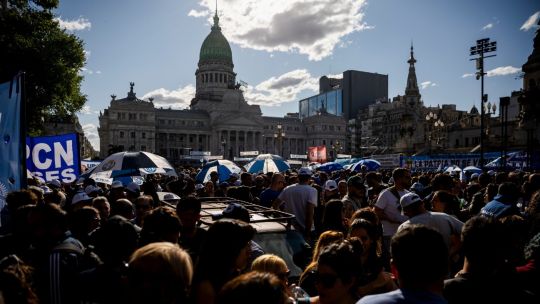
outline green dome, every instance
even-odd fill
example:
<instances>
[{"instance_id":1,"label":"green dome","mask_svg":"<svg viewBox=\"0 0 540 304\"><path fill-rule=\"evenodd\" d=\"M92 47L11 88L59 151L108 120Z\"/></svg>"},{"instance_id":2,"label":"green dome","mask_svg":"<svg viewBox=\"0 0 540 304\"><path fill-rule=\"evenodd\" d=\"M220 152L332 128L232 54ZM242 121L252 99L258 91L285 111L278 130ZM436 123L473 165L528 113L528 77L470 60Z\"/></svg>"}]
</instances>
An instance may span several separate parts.
<instances>
[{"instance_id":1,"label":"green dome","mask_svg":"<svg viewBox=\"0 0 540 304\"><path fill-rule=\"evenodd\" d=\"M222 33L219 24L219 19L216 14L214 17L214 24L210 33L206 38L203 43L200 50L200 56L199 63L206 61L221 61L233 65L232 56L232 52L229 44L227 40Z\"/></svg>"}]
</instances>

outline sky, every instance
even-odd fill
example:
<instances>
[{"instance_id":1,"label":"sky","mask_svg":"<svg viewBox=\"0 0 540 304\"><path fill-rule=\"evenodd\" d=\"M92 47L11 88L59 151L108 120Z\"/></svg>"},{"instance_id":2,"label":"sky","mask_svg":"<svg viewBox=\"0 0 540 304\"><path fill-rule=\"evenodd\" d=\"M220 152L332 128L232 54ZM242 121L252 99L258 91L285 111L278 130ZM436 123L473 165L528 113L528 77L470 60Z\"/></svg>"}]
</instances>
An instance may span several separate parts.
<instances>
[{"instance_id":1,"label":"sky","mask_svg":"<svg viewBox=\"0 0 540 304\"><path fill-rule=\"evenodd\" d=\"M338 75L347 70L357 70L389 75L389 98L404 94L408 70L408 60L411 42L414 46L418 84L425 106L455 104L459 110L467 110L480 104L480 82L474 78L475 64L468 52L478 39L489 38L497 43L496 56L485 60L485 90L491 102L498 103L499 98L522 88L521 68L532 51L534 37L540 15L540 1L534 0L317 0L217 0L221 29L231 46L237 79L248 83L243 92L248 103L260 105L264 116L282 116L290 112L298 112L298 100L318 93L318 79L322 76ZM216 6L215 0L114 0L63 0L54 12L61 27L83 40L86 56L86 65L80 72L84 77L81 90L87 97L87 103L78 116L85 133L95 148L99 149L97 130L99 112L109 107L112 93L119 98L126 98L130 82L134 82L137 97L146 100L152 96L157 107L187 108L195 90L195 74L201 44L209 33Z\"/></svg>"}]
</instances>

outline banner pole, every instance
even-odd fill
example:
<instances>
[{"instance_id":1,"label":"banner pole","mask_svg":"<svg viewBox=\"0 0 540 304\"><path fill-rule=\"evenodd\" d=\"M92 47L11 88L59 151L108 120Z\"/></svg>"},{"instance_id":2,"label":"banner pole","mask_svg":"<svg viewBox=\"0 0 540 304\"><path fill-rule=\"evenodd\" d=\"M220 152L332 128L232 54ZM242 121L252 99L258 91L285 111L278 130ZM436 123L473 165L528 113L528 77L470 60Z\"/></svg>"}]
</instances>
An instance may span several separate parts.
<instances>
[{"instance_id":1,"label":"banner pole","mask_svg":"<svg viewBox=\"0 0 540 304\"><path fill-rule=\"evenodd\" d=\"M17 81L20 85L19 89L21 93L20 100L20 148L19 150L21 162L21 172L20 176L21 180L20 182L21 188L27 188L27 179L26 152L26 139L27 135L26 118L26 73L21 70L17 76Z\"/></svg>"}]
</instances>

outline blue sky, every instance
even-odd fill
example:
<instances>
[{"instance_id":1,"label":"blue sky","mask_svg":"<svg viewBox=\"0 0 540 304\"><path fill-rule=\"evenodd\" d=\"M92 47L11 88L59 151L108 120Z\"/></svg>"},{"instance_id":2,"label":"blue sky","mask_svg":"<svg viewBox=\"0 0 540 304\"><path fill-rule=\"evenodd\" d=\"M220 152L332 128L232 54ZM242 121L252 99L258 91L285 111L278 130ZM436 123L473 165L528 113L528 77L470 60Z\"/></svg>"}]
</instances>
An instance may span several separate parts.
<instances>
[{"instance_id":1,"label":"blue sky","mask_svg":"<svg viewBox=\"0 0 540 304\"><path fill-rule=\"evenodd\" d=\"M474 45L477 39L490 38L498 43L497 57L486 59L485 67L488 72L485 89L491 103L522 87L521 67L531 52L537 21L540 15L540 0L476 0L339 0L218 0L218 12L222 29L231 45L237 78L249 83L244 95L249 103L260 104L264 115L277 116L298 111L297 100L317 93L319 76L340 74L350 69L389 74L389 98L404 93L408 68L407 62L411 40L414 44L417 76L425 105L456 104L458 109L469 110L474 103L479 107L480 82L467 75L475 72L474 62L470 61L469 47ZM216 1L166 0L97 0L91 1L71 0L61 2L55 13L61 26L84 41L87 57L82 92L88 96L87 107L77 115L94 147L99 148L97 133L98 113L109 106L112 93L123 99L129 89L129 82L134 82L138 98L154 97L154 103L164 107L185 108L194 94L195 74L201 44L209 32Z\"/></svg>"}]
</instances>

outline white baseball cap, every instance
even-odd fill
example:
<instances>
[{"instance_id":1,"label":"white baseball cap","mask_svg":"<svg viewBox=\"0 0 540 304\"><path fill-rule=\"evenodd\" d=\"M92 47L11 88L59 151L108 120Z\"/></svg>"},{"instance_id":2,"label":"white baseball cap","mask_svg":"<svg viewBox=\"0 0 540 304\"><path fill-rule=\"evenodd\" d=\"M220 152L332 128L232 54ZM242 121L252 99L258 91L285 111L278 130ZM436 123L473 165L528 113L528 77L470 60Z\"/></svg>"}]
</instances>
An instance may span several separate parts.
<instances>
[{"instance_id":1,"label":"white baseball cap","mask_svg":"<svg viewBox=\"0 0 540 304\"><path fill-rule=\"evenodd\" d=\"M404 208L409 206L413 204L418 202L422 202L422 199L417 194L413 192L409 192L401 197L400 201L400 205Z\"/></svg>"},{"instance_id":2,"label":"white baseball cap","mask_svg":"<svg viewBox=\"0 0 540 304\"><path fill-rule=\"evenodd\" d=\"M112 182L111 188L120 188L124 187L122 182L118 180L117 181L113 181L113 184Z\"/></svg>"},{"instance_id":3,"label":"white baseball cap","mask_svg":"<svg viewBox=\"0 0 540 304\"><path fill-rule=\"evenodd\" d=\"M73 205L78 203L80 202L92 200L92 199L87 193L83 192L77 192L72 199L72 203Z\"/></svg>"},{"instance_id":4,"label":"white baseball cap","mask_svg":"<svg viewBox=\"0 0 540 304\"><path fill-rule=\"evenodd\" d=\"M303 167L298 170L298 175L307 175L311 176L312 175L312 171L311 169L306 167Z\"/></svg>"},{"instance_id":5,"label":"white baseball cap","mask_svg":"<svg viewBox=\"0 0 540 304\"><path fill-rule=\"evenodd\" d=\"M324 187L325 190L330 191L336 190L338 187L336 181L332 180L327 180Z\"/></svg>"}]
</instances>

